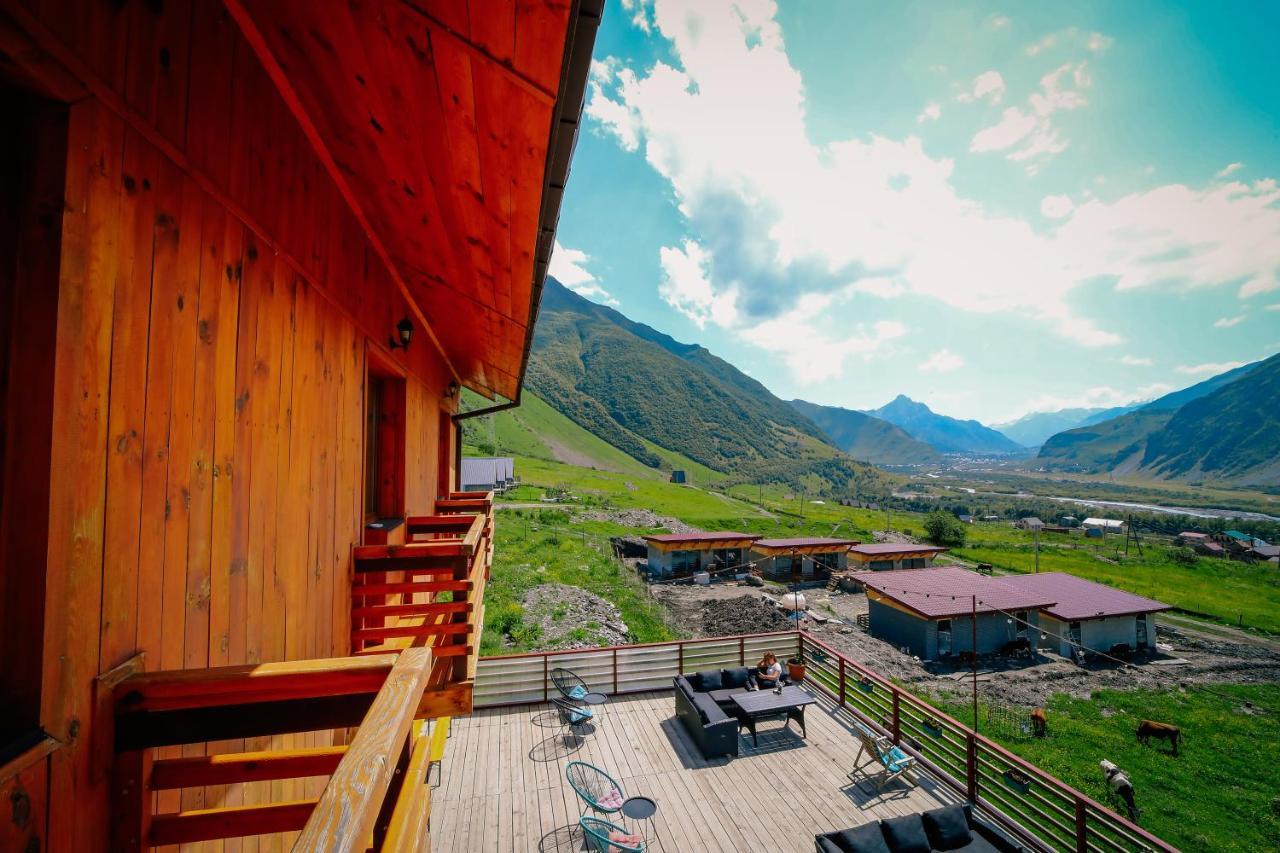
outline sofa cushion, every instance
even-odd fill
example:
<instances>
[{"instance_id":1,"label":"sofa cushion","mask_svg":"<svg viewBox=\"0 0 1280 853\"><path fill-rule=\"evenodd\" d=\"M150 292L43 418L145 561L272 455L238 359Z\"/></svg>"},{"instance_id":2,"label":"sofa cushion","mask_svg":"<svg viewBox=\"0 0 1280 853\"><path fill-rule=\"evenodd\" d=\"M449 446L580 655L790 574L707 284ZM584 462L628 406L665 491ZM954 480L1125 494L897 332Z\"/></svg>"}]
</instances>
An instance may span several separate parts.
<instances>
[{"instance_id":1,"label":"sofa cushion","mask_svg":"<svg viewBox=\"0 0 1280 853\"><path fill-rule=\"evenodd\" d=\"M890 849L877 821L857 827L844 830L838 834L840 846L848 853L890 853Z\"/></svg>"},{"instance_id":2,"label":"sofa cushion","mask_svg":"<svg viewBox=\"0 0 1280 853\"><path fill-rule=\"evenodd\" d=\"M996 847L986 839L975 833L967 844L961 847L953 849L959 853L1001 853L1001 848Z\"/></svg>"},{"instance_id":3,"label":"sofa cushion","mask_svg":"<svg viewBox=\"0 0 1280 853\"><path fill-rule=\"evenodd\" d=\"M723 688L721 673L719 670L700 671L696 675L698 682L695 686L698 691L706 692Z\"/></svg>"},{"instance_id":4,"label":"sofa cushion","mask_svg":"<svg viewBox=\"0 0 1280 853\"><path fill-rule=\"evenodd\" d=\"M724 688L746 688L749 676L749 670L745 666L740 668L728 669L722 671L722 684Z\"/></svg>"},{"instance_id":5,"label":"sofa cushion","mask_svg":"<svg viewBox=\"0 0 1280 853\"><path fill-rule=\"evenodd\" d=\"M972 839L966 815L963 806L955 805L925 812L920 816L930 844L934 850L946 851L964 848Z\"/></svg>"},{"instance_id":6,"label":"sofa cushion","mask_svg":"<svg viewBox=\"0 0 1280 853\"><path fill-rule=\"evenodd\" d=\"M694 705L699 711L700 718L704 724L717 722L723 720L727 716L711 696L705 693L696 693L693 698Z\"/></svg>"},{"instance_id":7,"label":"sofa cushion","mask_svg":"<svg viewBox=\"0 0 1280 853\"><path fill-rule=\"evenodd\" d=\"M816 837L816 845L818 850L822 853L847 853L847 851L825 836L820 835Z\"/></svg>"},{"instance_id":8,"label":"sofa cushion","mask_svg":"<svg viewBox=\"0 0 1280 853\"><path fill-rule=\"evenodd\" d=\"M908 815L882 821L880 827L890 851L894 853L930 853L930 843L920 815Z\"/></svg>"}]
</instances>

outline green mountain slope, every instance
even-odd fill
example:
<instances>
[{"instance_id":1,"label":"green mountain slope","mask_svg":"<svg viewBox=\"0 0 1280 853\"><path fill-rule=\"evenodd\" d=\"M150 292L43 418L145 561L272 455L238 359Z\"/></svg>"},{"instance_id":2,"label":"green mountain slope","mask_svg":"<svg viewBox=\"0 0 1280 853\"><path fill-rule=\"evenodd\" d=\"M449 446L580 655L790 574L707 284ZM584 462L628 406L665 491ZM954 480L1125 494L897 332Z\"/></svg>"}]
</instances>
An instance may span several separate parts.
<instances>
[{"instance_id":1,"label":"green mountain slope","mask_svg":"<svg viewBox=\"0 0 1280 853\"><path fill-rule=\"evenodd\" d=\"M830 444L819 428L757 382L701 347L680 343L609 308L591 303L548 277L526 381L526 388L578 425L634 459L654 468L671 464L653 444L743 482L783 482L811 490L819 481L832 493L843 493L851 480L858 480L864 493L874 493L883 483L882 474L853 460Z\"/></svg>"},{"instance_id":2,"label":"green mountain slope","mask_svg":"<svg viewBox=\"0 0 1280 853\"><path fill-rule=\"evenodd\" d=\"M1231 480L1254 485L1280 482L1280 436L1275 417L1270 414L1280 402L1276 377L1280 355L1263 362L1245 365L1160 398L1136 410L1102 422L1062 432L1046 440L1036 460L1049 468L1185 479L1206 478Z\"/></svg>"},{"instance_id":3,"label":"green mountain slope","mask_svg":"<svg viewBox=\"0 0 1280 853\"><path fill-rule=\"evenodd\" d=\"M1175 412L1163 428L1148 438L1141 464L1142 470L1161 477L1229 479L1250 484L1280 484L1280 354L1257 365L1243 375L1184 405Z\"/></svg>"},{"instance_id":4,"label":"green mountain slope","mask_svg":"<svg viewBox=\"0 0 1280 853\"><path fill-rule=\"evenodd\" d=\"M1026 449L1002 434L974 420L961 420L935 413L926 405L900 395L885 406L867 413L895 424L915 439L926 443L942 453L1015 453Z\"/></svg>"},{"instance_id":5,"label":"green mountain slope","mask_svg":"<svg viewBox=\"0 0 1280 853\"><path fill-rule=\"evenodd\" d=\"M942 456L927 444L913 438L896 425L864 413L839 407L825 406L797 399L789 403L816 424L841 449L855 458L875 464L894 465L932 465L942 462Z\"/></svg>"}]
</instances>

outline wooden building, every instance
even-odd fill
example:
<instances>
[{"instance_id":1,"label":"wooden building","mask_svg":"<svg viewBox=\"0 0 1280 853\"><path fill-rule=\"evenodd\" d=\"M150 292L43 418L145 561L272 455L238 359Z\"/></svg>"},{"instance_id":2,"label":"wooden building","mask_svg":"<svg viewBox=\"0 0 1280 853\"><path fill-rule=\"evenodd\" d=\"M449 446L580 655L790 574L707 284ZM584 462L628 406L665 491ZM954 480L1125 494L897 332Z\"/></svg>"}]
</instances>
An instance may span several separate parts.
<instances>
[{"instance_id":1,"label":"wooden building","mask_svg":"<svg viewBox=\"0 0 1280 853\"><path fill-rule=\"evenodd\" d=\"M653 578L681 577L699 573L736 569L745 573L748 551L759 536L740 532L718 531L652 535L643 537L647 545L647 565L649 575Z\"/></svg>"},{"instance_id":2,"label":"wooden building","mask_svg":"<svg viewBox=\"0 0 1280 853\"><path fill-rule=\"evenodd\" d=\"M849 548L848 560L851 567L856 571L864 570L881 571L932 567L934 560L949 549L936 546L918 544L885 542L855 544Z\"/></svg>"},{"instance_id":3,"label":"wooden building","mask_svg":"<svg viewBox=\"0 0 1280 853\"><path fill-rule=\"evenodd\" d=\"M843 571L847 566L847 560L850 547L858 545L856 540L816 537L758 539L751 545L751 560L765 578L798 582L825 580L834 572Z\"/></svg>"},{"instance_id":4,"label":"wooden building","mask_svg":"<svg viewBox=\"0 0 1280 853\"><path fill-rule=\"evenodd\" d=\"M456 493L459 388L518 402L603 0L376 0L350 4L329 0L0 0L0 91L5 110L0 320L5 333L3 484L0 500L0 793L22 820L0 820L0 850L126 850L236 836L235 849L346 849L422 847L430 811L422 781L433 718L469 710L492 528L489 498Z\"/></svg>"}]
</instances>

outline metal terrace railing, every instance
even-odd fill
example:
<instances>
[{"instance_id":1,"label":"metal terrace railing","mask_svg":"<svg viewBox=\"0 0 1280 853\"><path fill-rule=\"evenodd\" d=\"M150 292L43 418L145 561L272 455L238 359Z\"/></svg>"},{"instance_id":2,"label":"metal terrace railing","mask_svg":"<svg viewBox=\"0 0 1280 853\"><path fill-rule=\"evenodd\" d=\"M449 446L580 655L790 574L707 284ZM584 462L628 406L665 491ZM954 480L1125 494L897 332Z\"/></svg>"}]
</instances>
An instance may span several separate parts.
<instances>
[{"instance_id":1,"label":"metal terrace railing","mask_svg":"<svg viewBox=\"0 0 1280 853\"><path fill-rule=\"evenodd\" d=\"M671 689L674 676L705 669L750 665L767 649L784 658L801 650L806 660L809 682L836 702L838 709L892 739L942 782L982 808L1009 831L1036 848L1057 851L1173 851L1173 847L1080 792L804 632L786 632L565 651L538 652L482 658L477 666L473 696L475 708L544 702L555 692L549 673L555 667L571 668L595 688L616 694ZM858 745L850 741L851 754Z\"/></svg>"}]
</instances>

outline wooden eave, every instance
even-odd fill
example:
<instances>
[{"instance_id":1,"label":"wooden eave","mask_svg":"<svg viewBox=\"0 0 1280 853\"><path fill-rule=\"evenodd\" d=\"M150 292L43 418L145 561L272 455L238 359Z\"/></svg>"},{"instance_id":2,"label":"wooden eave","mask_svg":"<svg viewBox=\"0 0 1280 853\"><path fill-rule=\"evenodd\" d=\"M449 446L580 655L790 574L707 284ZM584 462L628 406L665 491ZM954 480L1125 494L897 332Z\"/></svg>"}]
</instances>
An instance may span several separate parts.
<instances>
[{"instance_id":1,"label":"wooden eave","mask_svg":"<svg viewBox=\"0 0 1280 853\"><path fill-rule=\"evenodd\" d=\"M646 540L648 545L656 550L663 552L690 551L708 551L741 548L749 548L753 545L755 540L750 538L724 539L686 540L675 542L666 542L650 540Z\"/></svg>"},{"instance_id":2,"label":"wooden eave","mask_svg":"<svg viewBox=\"0 0 1280 853\"><path fill-rule=\"evenodd\" d=\"M290 108L369 239L372 248L412 307L416 327L435 344L456 379L483 395L516 398L521 385L585 85L602 0L416 0L371 0L365 4L316 3L311 0L224 0L227 7Z\"/></svg>"}]
</instances>

